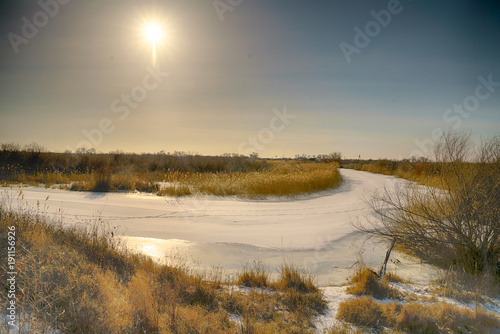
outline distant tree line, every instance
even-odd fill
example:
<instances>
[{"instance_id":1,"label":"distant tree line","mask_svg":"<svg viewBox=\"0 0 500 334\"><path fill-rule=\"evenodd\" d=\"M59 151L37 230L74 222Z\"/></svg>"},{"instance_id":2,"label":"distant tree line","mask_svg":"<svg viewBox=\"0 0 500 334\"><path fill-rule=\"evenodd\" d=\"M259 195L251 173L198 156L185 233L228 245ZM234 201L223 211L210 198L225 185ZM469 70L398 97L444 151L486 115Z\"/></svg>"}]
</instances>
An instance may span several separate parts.
<instances>
[{"instance_id":1,"label":"distant tree line","mask_svg":"<svg viewBox=\"0 0 500 334\"><path fill-rule=\"evenodd\" d=\"M295 155L295 159L300 160L305 160L323 162L327 163L332 162L336 162L340 164L342 160L342 154L339 152L332 152L334 153L327 154L311 155L303 154L299 154Z\"/></svg>"},{"instance_id":2,"label":"distant tree line","mask_svg":"<svg viewBox=\"0 0 500 334\"><path fill-rule=\"evenodd\" d=\"M5 143L0 145L0 176L7 177L13 173L45 173L49 172L66 173L91 173L104 167L108 168L114 171L145 172L192 172L205 173L257 171L268 167L267 162L254 156L249 157L235 154L225 154L221 156L206 156L182 152L166 153L164 151L154 154L147 153L141 154L126 153L118 151L109 153L97 153L93 150L79 149L75 153L67 151L63 153L48 152L45 148L35 143L23 147L14 143Z\"/></svg>"}]
</instances>

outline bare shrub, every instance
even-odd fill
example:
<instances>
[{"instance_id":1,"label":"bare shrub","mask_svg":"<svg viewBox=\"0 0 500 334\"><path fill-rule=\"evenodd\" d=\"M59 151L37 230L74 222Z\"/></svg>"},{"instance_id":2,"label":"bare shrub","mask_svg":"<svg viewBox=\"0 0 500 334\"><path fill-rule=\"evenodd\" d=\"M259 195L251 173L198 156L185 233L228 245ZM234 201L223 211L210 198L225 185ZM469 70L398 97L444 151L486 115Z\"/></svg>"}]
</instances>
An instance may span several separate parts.
<instances>
[{"instance_id":1,"label":"bare shrub","mask_svg":"<svg viewBox=\"0 0 500 334\"><path fill-rule=\"evenodd\" d=\"M470 133L451 131L444 134L435 147L436 172L439 182L434 186L411 183L400 184L393 190L385 189L383 193L376 194L370 204L381 220L371 220L369 227L358 226L361 230L386 240L397 239L397 245L410 253L447 268L451 266L473 273L487 271L494 272L499 261L500 247L500 138L496 137L481 144L479 148L474 145Z\"/></svg>"}]
</instances>

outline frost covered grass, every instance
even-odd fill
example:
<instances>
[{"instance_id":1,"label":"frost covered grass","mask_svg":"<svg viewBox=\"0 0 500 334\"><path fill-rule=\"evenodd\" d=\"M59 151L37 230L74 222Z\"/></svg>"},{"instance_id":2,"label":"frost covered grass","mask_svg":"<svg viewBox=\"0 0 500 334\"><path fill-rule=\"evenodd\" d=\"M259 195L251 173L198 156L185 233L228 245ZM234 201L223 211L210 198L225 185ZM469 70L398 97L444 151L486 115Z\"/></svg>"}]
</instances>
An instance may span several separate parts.
<instances>
[{"instance_id":1,"label":"frost covered grass","mask_svg":"<svg viewBox=\"0 0 500 334\"><path fill-rule=\"evenodd\" d=\"M240 289L231 278L224 278L220 272L204 273L194 272L188 268L167 266L153 262L151 258L130 252L118 241L106 224L98 220L77 225L65 226L63 222L55 223L27 210L20 213L8 211L0 205L0 257L6 258L7 227L14 226L17 232L16 257L18 273L16 282L17 314L21 327L30 333L44 333L58 330L63 333L314 333L314 317L323 311L326 305L321 292L312 283L312 279L291 266L283 265L277 280L265 282L269 289ZM7 300L7 282L3 279L0 283L0 307L5 311ZM7 263L3 263L0 267L2 278L7 271ZM7 332L9 326L4 322L0 326L0 333ZM266 275L262 269L258 274Z\"/></svg>"}]
</instances>

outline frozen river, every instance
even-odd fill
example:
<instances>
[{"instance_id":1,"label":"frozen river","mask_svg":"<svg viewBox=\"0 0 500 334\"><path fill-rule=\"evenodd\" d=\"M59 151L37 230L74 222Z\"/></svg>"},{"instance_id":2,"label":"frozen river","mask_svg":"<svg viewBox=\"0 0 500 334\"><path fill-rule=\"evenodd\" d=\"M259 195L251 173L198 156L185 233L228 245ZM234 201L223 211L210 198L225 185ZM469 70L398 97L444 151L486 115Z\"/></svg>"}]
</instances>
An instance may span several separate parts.
<instances>
[{"instance_id":1,"label":"frozen river","mask_svg":"<svg viewBox=\"0 0 500 334\"><path fill-rule=\"evenodd\" d=\"M123 238L129 247L163 261L182 264L194 269L219 267L229 274L236 272L246 265L258 260L273 270L279 268L283 262L292 263L314 275L318 284L322 286L342 284L351 273L357 260L361 257L367 265L378 268L383 261L388 245L376 245L356 233L353 222L363 222L373 214L366 202L376 190L391 189L396 182L404 182L393 177L342 169L343 183L336 189L294 199L249 200L232 198L208 197L186 197L182 198L162 197L139 193L98 193L78 192L32 187L22 188L23 203L27 202L31 209L60 218L66 223L85 222L99 218L115 229L115 235ZM394 253L389 268L404 277L412 278L414 282L425 282L434 277L434 273L424 266L398 253ZM8 189L4 188L3 197L14 208L19 207L19 188Z\"/></svg>"}]
</instances>

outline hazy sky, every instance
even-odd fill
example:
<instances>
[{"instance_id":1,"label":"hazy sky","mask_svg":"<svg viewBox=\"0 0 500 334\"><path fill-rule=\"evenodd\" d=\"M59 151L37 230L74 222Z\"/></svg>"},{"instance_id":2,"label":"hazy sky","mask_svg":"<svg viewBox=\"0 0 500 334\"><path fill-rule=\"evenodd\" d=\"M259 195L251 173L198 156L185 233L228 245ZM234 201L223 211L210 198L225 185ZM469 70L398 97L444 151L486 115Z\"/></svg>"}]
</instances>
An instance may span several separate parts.
<instances>
[{"instance_id":1,"label":"hazy sky","mask_svg":"<svg viewBox=\"0 0 500 334\"><path fill-rule=\"evenodd\" d=\"M476 135L485 138L500 134L500 5L498 1L360 0L331 1L323 0L164 0L160 1L104 0L1 1L0 16L0 142L38 143L53 151L75 150L79 146L93 146L99 151L122 150L132 152L184 151L208 154L259 152L261 156L329 153L338 150L348 157L376 158L383 157L395 158L408 157L422 150L422 144L430 144L433 132L451 127L473 130ZM164 37L157 47L157 68L153 69L151 43L144 37L143 28L146 21L156 21L162 24Z\"/></svg>"}]
</instances>

